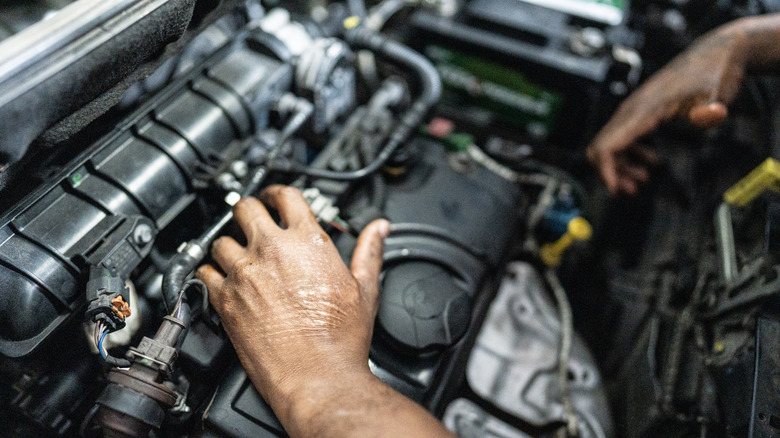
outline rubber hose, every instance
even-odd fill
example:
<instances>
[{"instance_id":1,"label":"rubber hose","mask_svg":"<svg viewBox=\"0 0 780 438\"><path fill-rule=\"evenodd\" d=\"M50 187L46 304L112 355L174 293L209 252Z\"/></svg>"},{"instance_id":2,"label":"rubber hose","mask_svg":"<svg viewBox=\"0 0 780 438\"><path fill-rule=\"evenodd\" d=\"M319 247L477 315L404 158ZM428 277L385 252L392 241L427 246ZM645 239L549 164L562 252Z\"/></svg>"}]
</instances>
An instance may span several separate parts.
<instances>
[{"instance_id":1,"label":"rubber hose","mask_svg":"<svg viewBox=\"0 0 780 438\"><path fill-rule=\"evenodd\" d=\"M277 171L301 174L312 177L344 181L353 181L365 178L379 170L391 157L395 151L409 139L432 107L436 105L441 96L442 86L440 77L434 66L422 55L402 44L387 38L365 27L358 27L347 31L343 38L355 49L367 49L410 70L417 78L419 82L419 94L412 105L404 114L399 121L382 150L374 161L361 169L349 172L339 172L310 168L294 163L284 163L271 167Z\"/></svg>"}]
</instances>

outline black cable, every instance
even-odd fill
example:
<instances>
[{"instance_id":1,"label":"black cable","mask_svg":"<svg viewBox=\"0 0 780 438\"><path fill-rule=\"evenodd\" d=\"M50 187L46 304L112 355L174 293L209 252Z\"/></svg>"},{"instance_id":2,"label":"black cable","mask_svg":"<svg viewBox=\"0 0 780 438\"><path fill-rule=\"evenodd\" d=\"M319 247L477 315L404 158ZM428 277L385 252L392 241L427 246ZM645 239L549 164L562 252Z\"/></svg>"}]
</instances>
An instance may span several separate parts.
<instances>
[{"instance_id":1,"label":"black cable","mask_svg":"<svg viewBox=\"0 0 780 438\"><path fill-rule=\"evenodd\" d=\"M163 277L162 292L163 301L167 313L172 313L179 298L181 288L187 277L195 268L205 255L205 251L201 249L202 255L199 256L196 251L183 251L175 256L171 261L168 268Z\"/></svg>"},{"instance_id":2,"label":"black cable","mask_svg":"<svg viewBox=\"0 0 780 438\"><path fill-rule=\"evenodd\" d=\"M413 134L428 112L439 100L442 88L441 80L435 68L425 57L406 46L383 36L362 26L345 31L344 39L355 49L367 49L402 66L407 68L414 73L419 81L419 95L411 106L400 119L384 147L378 155L371 163L359 170L346 172L339 172L313 168L290 162L282 163L272 163L270 169L287 173L301 174L312 177L343 181L354 181L362 179L378 171L392 156L395 151Z\"/></svg>"},{"instance_id":3,"label":"black cable","mask_svg":"<svg viewBox=\"0 0 780 438\"><path fill-rule=\"evenodd\" d=\"M383 210L386 197L387 193L387 187L383 179L382 175L378 174L374 174L371 180L370 193L370 201L369 205L379 210Z\"/></svg>"},{"instance_id":4,"label":"black cable","mask_svg":"<svg viewBox=\"0 0 780 438\"><path fill-rule=\"evenodd\" d=\"M127 359L119 358L114 357L107 353L106 354L105 362L110 365L115 367L126 368L131 366L131 363Z\"/></svg>"},{"instance_id":5,"label":"black cable","mask_svg":"<svg viewBox=\"0 0 780 438\"><path fill-rule=\"evenodd\" d=\"M187 296L190 289L196 289L200 292L201 298L201 311L204 315L208 313L209 293L207 285L201 280L193 278L186 281L182 286L177 303L177 308L173 311L174 317L183 321L186 320L185 310L181 309L181 305L186 302L188 303ZM188 312L190 309L186 309Z\"/></svg>"}]
</instances>

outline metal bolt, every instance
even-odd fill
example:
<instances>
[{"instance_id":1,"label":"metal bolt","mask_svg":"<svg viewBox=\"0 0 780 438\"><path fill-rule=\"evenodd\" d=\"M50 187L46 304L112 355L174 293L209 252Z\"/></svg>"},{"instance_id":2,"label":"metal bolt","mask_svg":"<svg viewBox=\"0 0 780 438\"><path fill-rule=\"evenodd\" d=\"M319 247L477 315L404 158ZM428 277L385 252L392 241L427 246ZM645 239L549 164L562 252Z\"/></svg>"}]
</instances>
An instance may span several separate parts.
<instances>
[{"instance_id":1,"label":"metal bolt","mask_svg":"<svg viewBox=\"0 0 780 438\"><path fill-rule=\"evenodd\" d=\"M595 55L606 47L607 43L606 37L602 31L598 29L589 27L576 32L571 35L570 44L570 48L572 52L583 57L591 57Z\"/></svg>"},{"instance_id":2,"label":"metal bolt","mask_svg":"<svg viewBox=\"0 0 780 438\"><path fill-rule=\"evenodd\" d=\"M136 244L143 246L149 243L153 240L153 234L152 230L150 226L146 224L139 224L135 229L133 235L134 240Z\"/></svg>"},{"instance_id":3,"label":"metal bolt","mask_svg":"<svg viewBox=\"0 0 780 438\"><path fill-rule=\"evenodd\" d=\"M227 191L241 191L242 186L240 182L236 180L235 175L226 172L219 175L216 180L218 186Z\"/></svg>"},{"instance_id":4,"label":"metal bolt","mask_svg":"<svg viewBox=\"0 0 780 438\"><path fill-rule=\"evenodd\" d=\"M238 160L231 163L230 168L231 172L238 178L243 178L247 175L248 171L248 166L246 162L241 160Z\"/></svg>"}]
</instances>

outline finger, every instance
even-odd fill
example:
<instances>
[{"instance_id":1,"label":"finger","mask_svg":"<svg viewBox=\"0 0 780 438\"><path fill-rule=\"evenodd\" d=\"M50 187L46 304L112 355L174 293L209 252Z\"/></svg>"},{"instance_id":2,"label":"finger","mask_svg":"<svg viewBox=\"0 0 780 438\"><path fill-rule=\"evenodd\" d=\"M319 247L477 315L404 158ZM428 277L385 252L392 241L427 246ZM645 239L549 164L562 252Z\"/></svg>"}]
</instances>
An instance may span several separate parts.
<instances>
[{"instance_id":1,"label":"finger","mask_svg":"<svg viewBox=\"0 0 780 438\"><path fill-rule=\"evenodd\" d=\"M620 178L619 183L619 191L628 195L635 195L638 190L638 186L636 182L629 178Z\"/></svg>"},{"instance_id":2,"label":"finger","mask_svg":"<svg viewBox=\"0 0 780 438\"><path fill-rule=\"evenodd\" d=\"M226 278L212 266L207 264L208 265L202 265L196 272L195 277L203 281L209 289L209 296L212 306L217 307L216 303L221 301L218 297L222 290L225 279Z\"/></svg>"},{"instance_id":3,"label":"finger","mask_svg":"<svg viewBox=\"0 0 780 438\"><path fill-rule=\"evenodd\" d=\"M587 153L588 158L590 161L596 168L610 193L614 195L618 192L618 177L613 154L605 151L595 144L589 147Z\"/></svg>"},{"instance_id":4,"label":"finger","mask_svg":"<svg viewBox=\"0 0 780 438\"><path fill-rule=\"evenodd\" d=\"M292 187L280 185L272 185L265 189L260 196L263 202L278 211L283 226L288 229L298 227L304 225L317 225L317 222L308 204L304 198L300 190Z\"/></svg>"},{"instance_id":5,"label":"finger","mask_svg":"<svg viewBox=\"0 0 780 438\"><path fill-rule=\"evenodd\" d=\"M712 128L720 125L728 117L728 108L722 102L711 102L694 106L689 112L688 116L691 123L700 128L705 129Z\"/></svg>"},{"instance_id":6,"label":"finger","mask_svg":"<svg viewBox=\"0 0 780 438\"><path fill-rule=\"evenodd\" d=\"M601 146L604 150L616 153L630 148L636 143L638 139L656 129L670 115L671 111L663 105L654 105L646 104L641 100L650 92L646 90L638 90L620 106L615 114L604 127L597 137Z\"/></svg>"},{"instance_id":7,"label":"finger","mask_svg":"<svg viewBox=\"0 0 780 438\"><path fill-rule=\"evenodd\" d=\"M361 291L366 298L372 310L376 310L378 294L378 285L383 259L384 242L389 232L390 225L388 221L383 219L379 219L372 222L361 232L352 258L351 267L352 274L358 282Z\"/></svg>"},{"instance_id":8,"label":"finger","mask_svg":"<svg viewBox=\"0 0 780 438\"><path fill-rule=\"evenodd\" d=\"M223 236L214 241L211 253L213 258L226 274L230 274L235 263L239 260L246 257L246 252L245 248L236 242L233 238L227 236Z\"/></svg>"},{"instance_id":9,"label":"finger","mask_svg":"<svg viewBox=\"0 0 780 438\"><path fill-rule=\"evenodd\" d=\"M649 172L643 165L633 164L627 162L623 162L618 165L618 170L621 175L639 183L645 183L649 178Z\"/></svg>"},{"instance_id":10,"label":"finger","mask_svg":"<svg viewBox=\"0 0 780 438\"><path fill-rule=\"evenodd\" d=\"M244 233L250 243L255 241L269 230L278 228L273 219L263 204L255 198L247 197L236 203L233 210L234 214L234 218Z\"/></svg>"}]
</instances>

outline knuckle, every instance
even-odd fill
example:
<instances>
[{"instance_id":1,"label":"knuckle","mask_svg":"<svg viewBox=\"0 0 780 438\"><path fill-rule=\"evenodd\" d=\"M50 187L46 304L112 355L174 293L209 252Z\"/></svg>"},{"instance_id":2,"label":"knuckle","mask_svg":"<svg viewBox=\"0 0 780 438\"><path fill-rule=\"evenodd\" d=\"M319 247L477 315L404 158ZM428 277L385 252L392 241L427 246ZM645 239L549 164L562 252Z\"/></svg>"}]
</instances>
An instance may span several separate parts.
<instances>
[{"instance_id":1,"label":"knuckle","mask_svg":"<svg viewBox=\"0 0 780 438\"><path fill-rule=\"evenodd\" d=\"M262 246L262 250L265 255L270 255L274 256L280 254L286 246L284 242L277 236L270 236L263 241Z\"/></svg>"},{"instance_id":2,"label":"knuckle","mask_svg":"<svg viewBox=\"0 0 780 438\"><path fill-rule=\"evenodd\" d=\"M250 198L246 197L240 199L234 206L235 211L236 210L241 210L246 209L248 203Z\"/></svg>"},{"instance_id":3,"label":"knuckle","mask_svg":"<svg viewBox=\"0 0 780 438\"><path fill-rule=\"evenodd\" d=\"M249 257L245 257L237 260L233 265L232 270L235 275L240 278L246 278L251 277L257 268L256 261Z\"/></svg>"},{"instance_id":4,"label":"knuckle","mask_svg":"<svg viewBox=\"0 0 780 438\"><path fill-rule=\"evenodd\" d=\"M196 270L195 277L207 283L209 283L212 277L211 276L211 272L207 266L208 265L204 265L200 267Z\"/></svg>"},{"instance_id":5,"label":"knuckle","mask_svg":"<svg viewBox=\"0 0 780 438\"><path fill-rule=\"evenodd\" d=\"M279 190L280 190L280 193L286 197L293 197L302 196L301 191L298 189L294 187L288 186L281 186Z\"/></svg>"},{"instance_id":6,"label":"knuckle","mask_svg":"<svg viewBox=\"0 0 780 438\"><path fill-rule=\"evenodd\" d=\"M212 252L214 252L221 253L224 249L227 244L228 244L228 239L230 239L226 236L222 236L218 238L212 243Z\"/></svg>"},{"instance_id":7,"label":"knuckle","mask_svg":"<svg viewBox=\"0 0 780 438\"><path fill-rule=\"evenodd\" d=\"M291 201L299 197L301 198L303 197L301 191L296 188L288 186L281 185L273 186L273 190L269 192L268 196L276 201L280 205L285 205Z\"/></svg>"},{"instance_id":8,"label":"knuckle","mask_svg":"<svg viewBox=\"0 0 780 438\"><path fill-rule=\"evenodd\" d=\"M251 234L251 230L255 232L252 236L253 237L259 236L261 232L265 232L272 231L272 228L269 227L268 224L264 218L258 215L254 215L256 216L251 217L248 224L250 230L244 230Z\"/></svg>"},{"instance_id":9,"label":"knuckle","mask_svg":"<svg viewBox=\"0 0 780 438\"><path fill-rule=\"evenodd\" d=\"M249 212L256 204L257 200L251 197L245 197L240 200L234 205L234 212L238 213Z\"/></svg>"}]
</instances>

